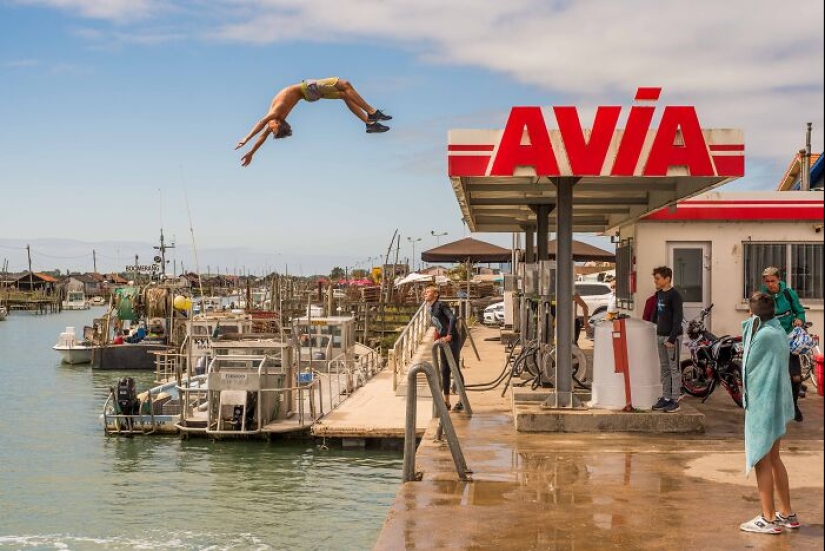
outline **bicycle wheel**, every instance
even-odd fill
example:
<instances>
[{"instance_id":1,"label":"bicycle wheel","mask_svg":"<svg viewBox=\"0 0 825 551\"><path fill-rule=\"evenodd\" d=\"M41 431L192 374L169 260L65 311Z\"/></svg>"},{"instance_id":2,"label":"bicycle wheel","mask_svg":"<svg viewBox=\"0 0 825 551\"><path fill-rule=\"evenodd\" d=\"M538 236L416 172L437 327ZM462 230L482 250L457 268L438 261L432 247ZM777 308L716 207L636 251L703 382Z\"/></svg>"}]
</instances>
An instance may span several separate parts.
<instances>
[{"instance_id":1,"label":"bicycle wheel","mask_svg":"<svg viewBox=\"0 0 825 551\"><path fill-rule=\"evenodd\" d=\"M572 354L571 373L572 378L576 384L583 388L591 388L587 382L587 359L583 352L577 346L573 346ZM556 355L557 349L554 347L546 356L545 360L546 370L545 368L546 377L555 388L556 385L556 376L557 368Z\"/></svg>"},{"instance_id":2,"label":"bicycle wheel","mask_svg":"<svg viewBox=\"0 0 825 551\"><path fill-rule=\"evenodd\" d=\"M804 383L809 380L814 390L816 390L818 382L815 373L815 363L813 360L813 352L808 352L810 353L800 355L799 358L802 376L801 382Z\"/></svg>"},{"instance_id":3,"label":"bicycle wheel","mask_svg":"<svg viewBox=\"0 0 825 551\"><path fill-rule=\"evenodd\" d=\"M583 351L577 346L573 346L573 357L572 376L575 382L584 388L590 388L590 386L587 382L587 373L588 369L587 358Z\"/></svg>"},{"instance_id":4,"label":"bicycle wheel","mask_svg":"<svg viewBox=\"0 0 825 551\"><path fill-rule=\"evenodd\" d=\"M708 378L705 370L694 364L690 359L682 361L680 365L682 374L682 386L687 393L693 396L703 398L708 395L711 388L711 379Z\"/></svg>"}]
</instances>

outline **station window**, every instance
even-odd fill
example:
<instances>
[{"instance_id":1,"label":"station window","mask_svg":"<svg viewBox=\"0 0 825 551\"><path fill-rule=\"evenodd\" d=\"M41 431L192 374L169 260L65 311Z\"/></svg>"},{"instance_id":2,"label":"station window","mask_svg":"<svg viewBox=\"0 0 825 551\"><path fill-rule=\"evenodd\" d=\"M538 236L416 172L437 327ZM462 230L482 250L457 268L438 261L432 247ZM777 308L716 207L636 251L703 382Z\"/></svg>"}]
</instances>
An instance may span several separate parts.
<instances>
[{"instance_id":1,"label":"station window","mask_svg":"<svg viewBox=\"0 0 825 551\"><path fill-rule=\"evenodd\" d=\"M761 286L763 269L770 266L778 267L786 284L798 293L801 300L823 301L823 243L819 243L743 243L744 277L743 287L745 300Z\"/></svg>"}]
</instances>

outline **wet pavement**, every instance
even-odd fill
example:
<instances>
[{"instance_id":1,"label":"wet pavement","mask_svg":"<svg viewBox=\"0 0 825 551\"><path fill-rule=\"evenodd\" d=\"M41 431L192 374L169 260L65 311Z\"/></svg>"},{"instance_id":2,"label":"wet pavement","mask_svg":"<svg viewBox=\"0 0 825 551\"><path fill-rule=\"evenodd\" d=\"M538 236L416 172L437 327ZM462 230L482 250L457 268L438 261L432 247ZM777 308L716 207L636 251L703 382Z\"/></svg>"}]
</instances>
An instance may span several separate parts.
<instances>
[{"instance_id":1,"label":"wet pavement","mask_svg":"<svg viewBox=\"0 0 825 551\"><path fill-rule=\"evenodd\" d=\"M758 550L823 549L823 398L812 393L799 402L806 417L803 423L790 423L781 453L789 472L793 505L804 526L777 536L743 533L737 526L760 511L755 475L744 478L743 415L723 390L717 390L706 403L690 396L684 399L706 416L705 434L626 434L519 433L515 430L508 398L498 390L469 394L475 416L451 414L473 480L459 481L446 441L434 442L436 423L432 421L417 451L416 470L422 472L423 480L402 484L374 550L575 550L754 549ZM492 329L473 329L481 361L464 348L467 384L495 379L504 364L503 350L498 343L483 340L495 334Z\"/></svg>"}]
</instances>

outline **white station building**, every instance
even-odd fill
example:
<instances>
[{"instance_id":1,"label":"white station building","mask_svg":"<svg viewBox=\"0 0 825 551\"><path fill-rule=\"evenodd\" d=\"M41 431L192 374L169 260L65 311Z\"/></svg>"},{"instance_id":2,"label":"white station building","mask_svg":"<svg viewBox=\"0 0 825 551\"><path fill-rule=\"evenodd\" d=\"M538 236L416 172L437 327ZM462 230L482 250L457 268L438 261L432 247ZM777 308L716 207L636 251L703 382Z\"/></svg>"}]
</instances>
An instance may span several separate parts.
<instances>
[{"instance_id":1,"label":"white station building","mask_svg":"<svg viewBox=\"0 0 825 551\"><path fill-rule=\"evenodd\" d=\"M685 318L692 319L704 306L714 303L709 329L716 334L741 334L741 322L748 314L747 297L761 285L761 271L770 265L782 268L785 283L799 293L802 304L807 307L806 318L814 323L812 333L823 335L823 214L825 210L822 190L813 191L763 192L710 192L678 202L675 207L659 210L617 231L620 241L617 247L617 277L629 276L630 282L620 300L620 307L634 317L641 317L645 301L655 291L651 273L656 266L667 265L674 270L674 285L681 293L685 302Z\"/></svg>"}]
</instances>

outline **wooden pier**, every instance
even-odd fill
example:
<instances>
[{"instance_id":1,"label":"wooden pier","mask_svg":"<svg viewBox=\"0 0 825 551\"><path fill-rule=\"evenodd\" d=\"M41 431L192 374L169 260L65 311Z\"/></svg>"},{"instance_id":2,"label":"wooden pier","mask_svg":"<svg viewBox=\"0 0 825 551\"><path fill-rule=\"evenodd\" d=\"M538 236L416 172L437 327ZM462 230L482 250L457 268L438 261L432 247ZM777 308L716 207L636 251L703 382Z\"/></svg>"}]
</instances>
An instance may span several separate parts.
<instances>
[{"instance_id":1,"label":"wooden pier","mask_svg":"<svg viewBox=\"0 0 825 551\"><path fill-rule=\"evenodd\" d=\"M2 303L10 312L15 311L31 311L39 315L58 313L62 311L62 303L59 297L29 295L31 294L17 293L3 299Z\"/></svg>"}]
</instances>

